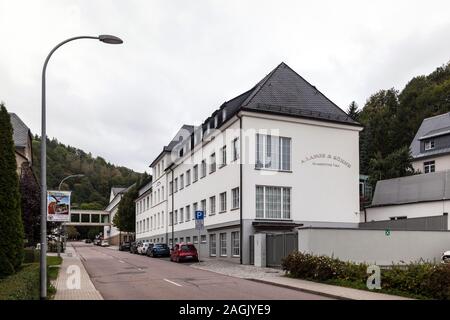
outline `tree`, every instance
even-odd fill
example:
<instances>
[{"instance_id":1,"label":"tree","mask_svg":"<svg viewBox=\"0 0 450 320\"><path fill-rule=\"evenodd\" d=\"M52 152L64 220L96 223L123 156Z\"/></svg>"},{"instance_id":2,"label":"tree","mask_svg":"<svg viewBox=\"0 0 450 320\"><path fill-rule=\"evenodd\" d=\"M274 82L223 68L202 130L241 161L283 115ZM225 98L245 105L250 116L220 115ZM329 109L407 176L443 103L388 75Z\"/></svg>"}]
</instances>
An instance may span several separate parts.
<instances>
[{"instance_id":1,"label":"tree","mask_svg":"<svg viewBox=\"0 0 450 320\"><path fill-rule=\"evenodd\" d=\"M40 186L28 163L24 163L22 167L20 179L21 206L22 210L22 218L24 229L25 237L28 246L33 246L40 241Z\"/></svg>"},{"instance_id":2,"label":"tree","mask_svg":"<svg viewBox=\"0 0 450 320\"><path fill-rule=\"evenodd\" d=\"M67 234L69 239L74 239L78 238L79 234L79 233L75 227L73 226L67 226L67 230L66 228Z\"/></svg>"},{"instance_id":3,"label":"tree","mask_svg":"<svg viewBox=\"0 0 450 320\"><path fill-rule=\"evenodd\" d=\"M356 121L359 121L359 115L360 111L358 110L358 106L355 101L352 101L349 106L347 110L347 113L350 117L351 118Z\"/></svg>"},{"instance_id":4,"label":"tree","mask_svg":"<svg viewBox=\"0 0 450 320\"><path fill-rule=\"evenodd\" d=\"M23 259L23 227L21 213L21 202L19 188L19 181L17 173L17 166L15 156L15 149L13 139L13 129L10 121L10 117L5 106L0 103L0 259L0 269L3 276L15 271L20 267Z\"/></svg>"},{"instance_id":5,"label":"tree","mask_svg":"<svg viewBox=\"0 0 450 320\"><path fill-rule=\"evenodd\" d=\"M134 184L123 196L119 204L117 212L114 217L112 222L115 227L119 229L119 231L124 232L135 232L135 205L134 201L138 196L138 189L137 185L141 185L139 180L138 183Z\"/></svg>"}]
</instances>

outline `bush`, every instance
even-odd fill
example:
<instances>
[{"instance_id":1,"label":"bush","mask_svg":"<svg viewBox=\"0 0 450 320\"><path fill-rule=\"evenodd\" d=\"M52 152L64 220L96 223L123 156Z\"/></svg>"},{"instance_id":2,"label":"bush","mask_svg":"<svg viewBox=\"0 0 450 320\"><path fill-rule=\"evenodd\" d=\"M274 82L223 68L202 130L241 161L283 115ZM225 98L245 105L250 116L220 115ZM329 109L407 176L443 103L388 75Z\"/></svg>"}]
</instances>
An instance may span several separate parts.
<instances>
[{"instance_id":1,"label":"bush","mask_svg":"<svg viewBox=\"0 0 450 320\"><path fill-rule=\"evenodd\" d=\"M10 275L14 273L14 271L15 271L13 266L9 261L3 252L0 251L0 279Z\"/></svg>"},{"instance_id":2,"label":"bush","mask_svg":"<svg viewBox=\"0 0 450 320\"><path fill-rule=\"evenodd\" d=\"M39 264L34 263L25 265L15 274L8 277L0 281L0 300L38 300L40 296L39 295Z\"/></svg>"},{"instance_id":3,"label":"bush","mask_svg":"<svg viewBox=\"0 0 450 320\"><path fill-rule=\"evenodd\" d=\"M39 262L40 254L40 250L37 250L31 247L32 248L25 248L24 251L24 258L23 262L26 263L28 263Z\"/></svg>"},{"instance_id":4,"label":"bush","mask_svg":"<svg viewBox=\"0 0 450 320\"><path fill-rule=\"evenodd\" d=\"M417 262L404 265L393 265L388 268L381 271L381 284L383 292L409 295L411 296L450 300L450 265L436 265L426 262ZM283 270L286 270L290 276L309 280L325 282L351 285L358 288L365 288L366 282L369 275L367 273L368 264L358 264L351 262L345 262L335 258L326 256L318 256L306 253L296 251L287 256L282 262Z\"/></svg>"}]
</instances>

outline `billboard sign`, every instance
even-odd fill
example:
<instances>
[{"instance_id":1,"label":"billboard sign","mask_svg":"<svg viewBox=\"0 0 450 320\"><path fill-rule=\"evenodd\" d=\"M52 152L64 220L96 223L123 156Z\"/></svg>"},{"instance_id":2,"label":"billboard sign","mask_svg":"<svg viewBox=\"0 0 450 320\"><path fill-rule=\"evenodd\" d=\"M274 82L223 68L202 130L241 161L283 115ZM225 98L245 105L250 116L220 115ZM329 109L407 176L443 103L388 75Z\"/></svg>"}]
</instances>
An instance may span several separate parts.
<instances>
[{"instance_id":1,"label":"billboard sign","mask_svg":"<svg viewBox=\"0 0 450 320\"><path fill-rule=\"evenodd\" d=\"M56 222L70 222L70 201L71 191L47 191L47 221Z\"/></svg>"}]
</instances>

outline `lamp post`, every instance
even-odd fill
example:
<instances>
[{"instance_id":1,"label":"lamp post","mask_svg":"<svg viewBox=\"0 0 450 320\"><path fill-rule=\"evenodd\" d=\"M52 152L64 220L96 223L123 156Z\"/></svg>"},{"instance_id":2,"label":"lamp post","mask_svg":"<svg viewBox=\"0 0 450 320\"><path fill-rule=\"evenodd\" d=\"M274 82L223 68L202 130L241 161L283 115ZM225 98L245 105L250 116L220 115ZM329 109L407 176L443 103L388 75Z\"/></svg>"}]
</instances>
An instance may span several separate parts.
<instances>
[{"instance_id":1,"label":"lamp post","mask_svg":"<svg viewBox=\"0 0 450 320\"><path fill-rule=\"evenodd\" d=\"M59 230L57 245L57 256L60 257L61 247L61 233L63 228L62 228L64 223L61 223ZM63 182L71 178L85 177L84 176L84 174L73 174L75 175L70 175L62 179L58 187L59 192L63 183ZM64 229L65 231L65 228ZM65 232L64 233L65 235Z\"/></svg>"},{"instance_id":2,"label":"lamp post","mask_svg":"<svg viewBox=\"0 0 450 320\"><path fill-rule=\"evenodd\" d=\"M47 215L47 192L46 169L46 71L49 60L53 54L58 48L67 43L75 40L84 39L91 39L98 40L105 43L112 44L120 44L124 42L120 38L110 35L101 35L97 36L79 36L70 38L63 41L53 48L47 56L42 69L42 94L41 127L41 217L40 221L41 225L41 241L40 264L40 299L47 299L47 269L46 257L47 249L47 229L46 225Z\"/></svg>"}]
</instances>

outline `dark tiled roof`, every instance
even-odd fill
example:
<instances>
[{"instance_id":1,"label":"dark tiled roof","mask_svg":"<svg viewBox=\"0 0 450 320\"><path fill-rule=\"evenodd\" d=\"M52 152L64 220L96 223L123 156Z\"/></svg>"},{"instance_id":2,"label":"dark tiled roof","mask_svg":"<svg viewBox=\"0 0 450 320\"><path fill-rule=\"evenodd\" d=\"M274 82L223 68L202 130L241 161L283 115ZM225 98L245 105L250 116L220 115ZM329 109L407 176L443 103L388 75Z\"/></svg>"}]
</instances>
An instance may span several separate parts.
<instances>
[{"instance_id":1,"label":"dark tiled roof","mask_svg":"<svg viewBox=\"0 0 450 320\"><path fill-rule=\"evenodd\" d=\"M431 201L450 199L450 171L440 171L438 172L430 173L385 180L381 180L377 182L375 191L371 206L380 206Z\"/></svg>"},{"instance_id":2,"label":"dark tiled roof","mask_svg":"<svg viewBox=\"0 0 450 320\"><path fill-rule=\"evenodd\" d=\"M445 134L450 128L450 112L436 116L427 118L423 120L421 125L418 130L410 146L411 154L413 158L419 158L431 155L444 154L449 152L448 148L436 150L432 152L428 151L425 153L421 153L420 144L420 140L429 137Z\"/></svg>"},{"instance_id":3,"label":"dark tiled roof","mask_svg":"<svg viewBox=\"0 0 450 320\"><path fill-rule=\"evenodd\" d=\"M13 131L13 137L14 143L16 147L27 147L28 141L28 139L30 135L31 134L29 129L19 117L14 113L10 113L11 125L12 123Z\"/></svg>"}]
</instances>

